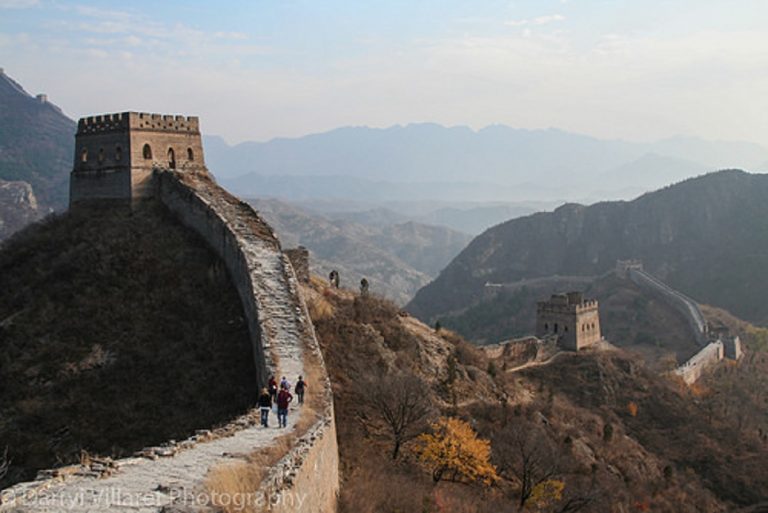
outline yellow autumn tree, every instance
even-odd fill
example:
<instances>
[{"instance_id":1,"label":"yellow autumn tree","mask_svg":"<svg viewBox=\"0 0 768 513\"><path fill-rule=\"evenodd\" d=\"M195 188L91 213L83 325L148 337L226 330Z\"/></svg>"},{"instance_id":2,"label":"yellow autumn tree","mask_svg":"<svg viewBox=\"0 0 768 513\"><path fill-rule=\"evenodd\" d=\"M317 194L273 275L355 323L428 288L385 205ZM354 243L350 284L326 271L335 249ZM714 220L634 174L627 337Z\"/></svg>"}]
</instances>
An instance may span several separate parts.
<instances>
[{"instance_id":1,"label":"yellow autumn tree","mask_svg":"<svg viewBox=\"0 0 768 513\"><path fill-rule=\"evenodd\" d=\"M565 485L563 481L559 480L549 479L537 484L533 489L527 503L539 508L543 508L550 504L561 500Z\"/></svg>"},{"instance_id":2,"label":"yellow autumn tree","mask_svg":"<svg viewBox=\"0 0 768 513\"><path fill-rule=\"evenodd\" d=\"M418 437L417 451L418 459L421 465L431 472L434 481L438 482L442 479L463 482L479 482L485 485L491 485L499 479L495 468L490 462L491 447L489 441L477 437L475 432L469 424L459 419L446 417L442 417L431 425L432 432L423 434Z\"/></svg>"}]
</instances>

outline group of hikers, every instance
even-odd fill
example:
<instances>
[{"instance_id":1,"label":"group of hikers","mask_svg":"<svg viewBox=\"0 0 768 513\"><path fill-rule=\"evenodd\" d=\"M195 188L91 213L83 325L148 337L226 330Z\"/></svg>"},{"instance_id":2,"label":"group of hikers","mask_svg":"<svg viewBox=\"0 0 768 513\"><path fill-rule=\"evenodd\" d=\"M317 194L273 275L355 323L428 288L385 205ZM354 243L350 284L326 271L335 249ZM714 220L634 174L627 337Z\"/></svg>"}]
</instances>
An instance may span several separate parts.
<instances>
[{"instance_id":1,"label":"group of hikers","mask_svg":"<svg viewBox=\"0 0 768 513\"><path fill-rule=\"evenodd\" d=\"M261 418L261 423L263 427L268 427L269 414L275 405L278 419L278 427L283 428L287 427L287 418L289 406L293 400L293 396L290 392L291 388L290 382L283 376L280 382L279 387L274 375L269 379L267 388L263 388L258 400L258 406L260 410ZM304 404L304 396L307 385L302 376L299 376L295 386L294 390L298 399L298 404Z\"/></svg>"}]
</instances>

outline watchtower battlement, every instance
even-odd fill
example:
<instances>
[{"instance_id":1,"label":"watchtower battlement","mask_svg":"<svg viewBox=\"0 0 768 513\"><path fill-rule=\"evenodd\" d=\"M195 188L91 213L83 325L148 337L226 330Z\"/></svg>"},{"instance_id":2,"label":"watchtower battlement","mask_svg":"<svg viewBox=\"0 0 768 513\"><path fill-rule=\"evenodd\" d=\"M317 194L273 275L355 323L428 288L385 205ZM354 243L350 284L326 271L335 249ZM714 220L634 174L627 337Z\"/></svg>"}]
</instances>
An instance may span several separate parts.
<instances>
[{"instance_id":1,"label":"watchtower battlement","mask_svg":"<svg viewBox=\"0 0 768 513\"><path fill-rule=\"evenodd\" d=\"M581 292L567 292L569 293L553 294L549 300L537 302L537 326L536 333L539 338L557 337L558 344L565 349L577 351L594 344L602 339L600 328L598 300L586 300Z\"/></svg>"},{"instance_id":2,"label":"watchtower battlement","mask_svg":"<svg viewBox=\"0 0 768 513\"><path fill-rule=\"evenodd\" d=\"M86 117L79 120L77 135L83 134L118 131L122 131L128 129L139 130L179 132L190 132L199 134L199 118L195 116L171 115L153 113L123 112L125 113L106 114Z\"/></svg>"},{"instance_id":3,"label":"watchtower battlement","mask_svg":"<svg viewBox=\"0 0 768 513\"><path fill-rule=\"evenodd\" d=\"M206 172L198 116L189 116L134 112L122 112L84 117L79 120L76 137L74 165L70 181L70 204L88 200L135 200L153 196L155 186L152 173L157 169L174 169L193 172Z\"/></svg>"}]
</instances>

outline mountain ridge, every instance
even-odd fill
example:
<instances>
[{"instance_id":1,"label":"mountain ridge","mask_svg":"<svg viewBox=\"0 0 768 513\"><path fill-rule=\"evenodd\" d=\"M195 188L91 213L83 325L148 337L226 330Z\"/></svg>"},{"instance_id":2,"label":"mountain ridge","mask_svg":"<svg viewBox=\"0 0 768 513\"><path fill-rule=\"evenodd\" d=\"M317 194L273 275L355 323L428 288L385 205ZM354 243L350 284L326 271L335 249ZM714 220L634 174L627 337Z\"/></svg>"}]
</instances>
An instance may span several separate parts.
<instances>
[{"instance_id":1,"label":"mountain ridge","mask_svg":"<svg viewBox=\"0 0 768 513\"><path fill-rule=\"evenodd\" d=\"M470 306L481 298L486 283L512 283L523 279L555 275L598 275L609 271L619 259L641 258L649 271L699 301L723 307L740 317L759 323L768 322L768 308L761 299L759 291L768 284L759 271L768 259L768 232L760 221L768 216L768 209L762 200L768 192L768 175L751 174L738 170L725 170L686 180L628 201L601 202L590 206L566 204L551 212L544 212L508 221L487 230L476 238L444 269L436 280L419 291L408 306L410 311L426 320Z\"/></svg>"},{"instance_id":2,"label":"mountain ridge","mask_svg":"<svg viewBox=\"0 0 768 513\"><path fill-rule=\"evenodd\" d=\"M66 207L68 199L68 184L74 149L75 122L64 115L60 108L49 102L44 96L34 97L25 91L21 85L3 72L0 72L0 180L11 181L23 181L30 184L43 210L60 210Z\"/></svg>"}]
</instances>

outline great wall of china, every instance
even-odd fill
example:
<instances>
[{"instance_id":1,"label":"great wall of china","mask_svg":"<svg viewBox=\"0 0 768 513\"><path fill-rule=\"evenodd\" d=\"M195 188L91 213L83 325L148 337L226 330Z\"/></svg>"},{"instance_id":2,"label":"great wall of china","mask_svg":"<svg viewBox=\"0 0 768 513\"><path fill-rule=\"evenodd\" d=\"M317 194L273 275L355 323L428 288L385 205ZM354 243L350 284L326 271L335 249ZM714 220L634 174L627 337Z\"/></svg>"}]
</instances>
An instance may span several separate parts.
<instances>
[{"instance_id":1,"label":"great wall of china","mask_svg":"<svg viewBox=\"0 0 768 513\"><path fill-rule=\"evenodd\" d=\"M661 298L682 315L688 322L693 338L701 349L694 355L674 370L674 374L681 378L687 384L693 384L701 377L705 370L720 362L726 357L737 360L741 357L741 343L738 337L719 336L714 339L709 332L706 319L698 304L686 295L672 288L644 270L641 262L631 260L617 262L616 274L630 280L646 291Z\"/></svg>"},{"instance_id":2,"label":"great wall of china","mask_svg":"<svg viewBox=\"0 0 768 513\"><path fill-rule=\"evenodd\" d=\"M204 167L198 132L190 132L186 124L177 138L169 137L168 126L129 129L137 112L81 120L73 176L77 196L93 199L106 192L106 199L135 199L136 190L144 197L153 196L167 206L182 222L199 234L222 259L236 286L248 324L258 376L254 376L254 385L263 384L268 373L293 377L303 374L314 364L318 377L313 385L319 401L312 412L298 408L289 415L288 433L293 434L287 453L269 469L260 488L242 499L258 506L269 502L271 512L330 513L335 511L339 485L339 460L331 386L293 267L270 228L253 209L218 186ZM41 472L35 481L20 484L0 492L0 512L127 511L146 513L193 511L199 512L216 511L206 480L211 469L246 461L249 455L271 446L284 431L260 427L257 412L251 411L215 430L202 430L186 440L144 449L136 457L113 461L97 461ZM88 168L86 143L94 141L102 148L116 148L125 155L108 158L103 149L98 149L98 165ZM187 154L195 165L185 166L161 159ZM146 158L148 144L162 147L162 158ZM298 432L296 424L300 419L310 427ZM138 173L132 159L143 159ZM152 131L163 130L159 137ZM145 115L157 120L159 115Z\"/></svg>"}]
</instances>

